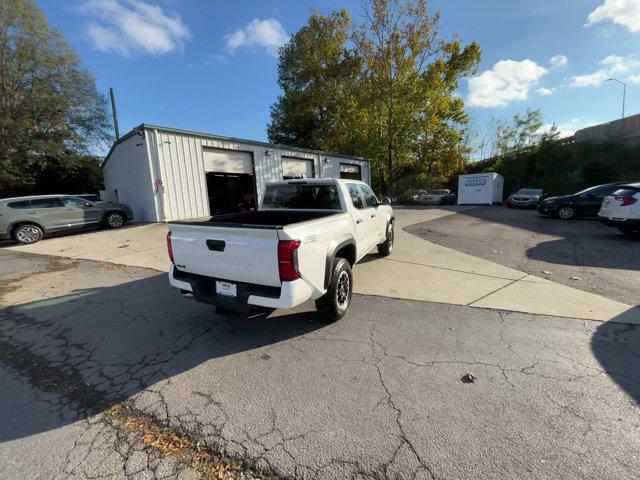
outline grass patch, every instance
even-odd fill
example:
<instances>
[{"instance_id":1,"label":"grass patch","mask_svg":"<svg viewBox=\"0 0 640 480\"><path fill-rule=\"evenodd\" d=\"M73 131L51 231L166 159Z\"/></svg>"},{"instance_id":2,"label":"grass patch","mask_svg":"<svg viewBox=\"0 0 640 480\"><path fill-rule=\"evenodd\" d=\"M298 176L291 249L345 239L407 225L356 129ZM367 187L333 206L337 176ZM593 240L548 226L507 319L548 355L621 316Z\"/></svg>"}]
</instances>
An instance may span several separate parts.
<instances>
[{"instance_id":1,"label":"grass patch","mask_svg":"<svg viewBox=\"0 0 640 480\"><path fill-rule=\"evenodd\" d=\"M242 462L234 458L216 453L209 449L204 442L195 440L170 428L160 425L152 418L138 412L123 404L115 404L106 410L106 415L119 423L124 430L133 434L149 448L153 449L166 456L172 456L189 465L206 479L229 480L279 480L279 477L266 475L262 473L253 471Z\"/></svg>"}]
</instances>

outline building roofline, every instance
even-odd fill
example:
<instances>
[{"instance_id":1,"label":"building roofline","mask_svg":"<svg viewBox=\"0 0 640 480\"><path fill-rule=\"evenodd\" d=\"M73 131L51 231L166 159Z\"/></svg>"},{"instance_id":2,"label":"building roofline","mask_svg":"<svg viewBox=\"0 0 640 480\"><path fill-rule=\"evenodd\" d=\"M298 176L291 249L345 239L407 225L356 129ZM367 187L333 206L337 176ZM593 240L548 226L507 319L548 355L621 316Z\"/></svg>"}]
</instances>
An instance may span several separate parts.
<instances>
[{"instance_id":1,"label":"building roofline","mask_svg":"<svg viewBox=\"0 0 640 480\"><path fill-rule=\"evenodd\" d=\"M136 134L141 130L157 130L165 132L201 137L218 140L234 142L285 150L296 151L303 153L317 154L352 160L362 161L370 163L372 161L366 158L329 152L285 145L225 136L196 131L186 130L163 126L143 123L133 129L114 142L101 165L101 169L105 166L116 146Z\"/></svg>"}]
</instances>

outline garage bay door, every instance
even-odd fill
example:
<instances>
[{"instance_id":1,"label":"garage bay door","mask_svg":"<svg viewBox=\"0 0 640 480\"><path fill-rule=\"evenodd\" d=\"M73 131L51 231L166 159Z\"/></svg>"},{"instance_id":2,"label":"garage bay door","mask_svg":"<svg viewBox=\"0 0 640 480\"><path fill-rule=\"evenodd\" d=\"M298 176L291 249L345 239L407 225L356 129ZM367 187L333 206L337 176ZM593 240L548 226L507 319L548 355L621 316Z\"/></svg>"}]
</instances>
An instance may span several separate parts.
<instances>
[{"instance_id":1,"label":"garage bay door","mask_svg":"<svg viewBox=\"0 0 640 480\"><path fill-rule=\"evenodd\" d=\"M340 163L340 178L345 179L361 180L361 175L360 166L355 164L344 164Z\"/></svg>"},{"instance_id":2,"label":"garage bay door","mask_svg":"<svg viewBox=\"0 0 640 480\"><path fill-rule=\"evenodd\" d=\"M203 148L203 160L211 215L250 211L255 209L257 205L255 193L256 189L253 168L252 155L248 152Z\"/></svg>"},{"instance_id":3,"label":"garage bay door","mask_svg":"<svg viewBox=\"0 0 640 480\"><path fill-rule=\"evenodd\" d=\"M283 179L300 178L313 178L314 176L313 160L303 159L300 158L282 157L283 173Z\"/></svg>"},{"instance_id":4,"label":"garage bay door","mask_svg":"<svg viewBox=\"0 0 640 480\"><path fill-rule=\"evenodd\" d=\"M203 149L203 155L204 171L209 172L233 173L240 174L253 174L252 161L251 153L247 152L227 150L211 149Z\"/></svg>"}]
</instances>

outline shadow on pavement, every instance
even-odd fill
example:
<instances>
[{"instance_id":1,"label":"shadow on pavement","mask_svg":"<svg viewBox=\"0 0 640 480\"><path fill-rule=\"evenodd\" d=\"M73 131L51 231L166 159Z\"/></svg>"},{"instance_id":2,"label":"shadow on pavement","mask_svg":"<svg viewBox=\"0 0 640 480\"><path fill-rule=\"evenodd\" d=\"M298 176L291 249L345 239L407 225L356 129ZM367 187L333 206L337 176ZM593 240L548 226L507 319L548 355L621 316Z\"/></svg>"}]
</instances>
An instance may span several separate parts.
<instances>
[{"instance_id":1,"label":"shadow on pavement","mask_svg":"<svg viewBox=\"0 0 640 480\"><path fill-rule=\"evenodd\" d=\"M525 255L531 259L551 263L576 266L590 266L602 268L618 268L640 270L639 239L626 236L616 229L603 225L594 218L580 218L572 220L562 220L543 216L532 210L511 209L496 206L483 207L461 211L456 215L445 217L424 224L425 228L435 236L446 237L465 237L468 242L477 242L481 244L494 242L496 247L500 245L518 249L527 244L534 246L525 249Z\"/></svg>"},{"instance_id":2,"label":"shadow on pavement","mask_svg":"<svg viewBox=\"0 0 640 480\"><path fill-rule=\"evenodd\" d=\"M70 294L23 304L0 311L0 361L21 374L9 379L7 375L0 376L0 410L4 419L0 419L0 442L16 439L60 427L102 410L114 402L124 400L161 381L175 376L212 359L247 351L305 334L326 326L313 312L299 310L292 313L249 316L234 315L226 317L216 315L212 307L182 297L175 289L168 287L165 275L157 275L109 287L75 290ZM49 403L47 416L30 417L28 405L39 402ZM38 388L27 388L22 377ZM256 355L255 362L264 361Z\"/></svg>"},{"instance_id":3,"label":"shadow on pavement","mask_svg":"<svg viewBox=\"0 0 640 480\"><path fill-rule=\"evenodd\" d=\"M628 310L608 322L601 324L596 330L591 339L591 349L607 375L618 384L634 402L640 404L640 305ZM634 322L625 324L619 322Z\"/></svg>"},{"instance_id":4,"label":"shadow on pavement","mask_svg":"<svg viewBox=\"0 0 640 480\"><path fill-rule=\"evenodd\" d=\"M569 238L541 242L525 251L528 258L551 263L578 266L587 266L599 268L624 269L640 270L640 256L638 252L640 245L640 239L627 238L623 235L614 234L592 239L596 242L606 242L601 246L596 244L586 245ZM578 253L578 249L583 250Z\"/></svg>"}]
</instances>

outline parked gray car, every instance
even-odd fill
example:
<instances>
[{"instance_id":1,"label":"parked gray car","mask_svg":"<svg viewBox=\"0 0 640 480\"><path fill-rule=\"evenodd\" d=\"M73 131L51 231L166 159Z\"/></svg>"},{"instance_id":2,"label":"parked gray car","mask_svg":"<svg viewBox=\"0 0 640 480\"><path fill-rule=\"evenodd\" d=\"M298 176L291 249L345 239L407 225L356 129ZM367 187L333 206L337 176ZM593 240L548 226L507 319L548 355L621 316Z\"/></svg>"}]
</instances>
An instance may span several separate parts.
<instances>
[{"instance_id":1,"label":"parked gray car","mask_svg":"<svg viewBox=\"0 0 640 480\"><path fill-rule=\"evenodd\" d=\"M538 204L545 196L542 189L523 188L508 196L506 202L506 206L510 208L515 207L520 207L537 208Z\"/></svg>"},{"instance_id":2,"label":"parked gray car","mask_svg":"<svg viewBox=\"0 0 640 480\"><path fill-rule=\"evenodd\" d=\"M447 189L433 189L426 192L418 197L418 203L423 205L434 204L440 205L449 204L453 205L456 201L456 195Z\"/></svg>"},{"instance_id":3,"label":"parked gray car","mask_svg":"<svg viewBox=\"0 0 640 480\"><path fill-rule=\"evenodd\" d=\"M103 225L109 228L119 228L128 220L134 218L131 208L127 205L119 203L96 203L70 195L43 195L35 196L0 199L0 239L12 239L21 244L29 244L39 242L46 234L95 226Z\"/></svg>"}]
</instances>

